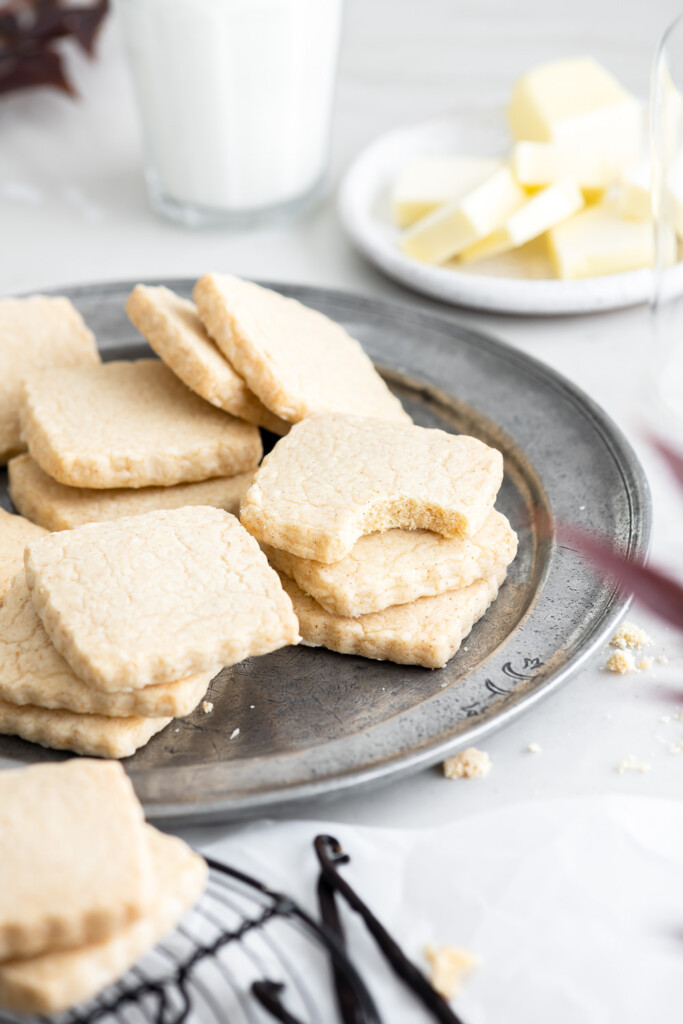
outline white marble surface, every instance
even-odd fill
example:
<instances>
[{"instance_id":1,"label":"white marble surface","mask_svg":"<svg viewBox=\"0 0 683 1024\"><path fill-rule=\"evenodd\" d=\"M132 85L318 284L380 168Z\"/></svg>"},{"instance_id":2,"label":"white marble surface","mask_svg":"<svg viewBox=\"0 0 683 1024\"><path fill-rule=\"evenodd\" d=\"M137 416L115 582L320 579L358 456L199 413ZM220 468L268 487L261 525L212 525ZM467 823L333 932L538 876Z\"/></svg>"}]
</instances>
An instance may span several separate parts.
<instances>
[{"instance_id":1,"label":"white marble surface","mask_svg":"<svg viewBox=\"0 0 683 1024\"><path fill-rule=\"evenodd\" d=\"M351 250L336 221L333 194L298 223L239 234L191 233L157 218L148 209L141 174L140 145L131 92L115 26L107 26L94 65L75 57L71 65L83 97L77 102L41 91L0 101L0 294L90 281L190 275L216 268L265 279L322 285L417 302L491 332L562 371L600 402L625 430L645 460L655 501L654 558L683 572L682 497L676 493L664 468L643 443L641 381L652 353L650 320L645 308L593 317L527 320L466 313L417 300L379 275ZM645 96L655 43L679 6L671 0L574 0L569 4L529 0L348 0L335 122L333 184L361 145L388 128L455 107L471 109L503 102L515 75L534 63L563 54L590 53L605 61L631 89ZM683 706L683 639L634 609L631 617L648 628L656 640L654 654L667 653L670 663L634 676L618 677L600 671L604 653L561 691L486 743L495 767L485 781L451 782L434 769L376 792L302 809L298 816L404 829L453 822L515 803L579 795L626 794L679 798L683 781L683 757L669 752L669 745L683 742L683 722L674 717ZM650 772L617 774L616 765L630 753L653 766ZM527 753L529 742L540 743L541 754Z\"/></svg>"}]
</instances>

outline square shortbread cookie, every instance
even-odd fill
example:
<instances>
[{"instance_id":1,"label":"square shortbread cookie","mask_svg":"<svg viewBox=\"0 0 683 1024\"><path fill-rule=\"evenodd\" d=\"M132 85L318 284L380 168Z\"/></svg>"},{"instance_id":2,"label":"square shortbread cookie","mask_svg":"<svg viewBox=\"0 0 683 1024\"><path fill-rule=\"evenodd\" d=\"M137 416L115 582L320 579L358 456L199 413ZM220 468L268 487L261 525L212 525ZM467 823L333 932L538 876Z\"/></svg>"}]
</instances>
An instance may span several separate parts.
<instances>
[{"instance_id":1,"label":"square shortbread cookie","mask_svg":"<svg viewBox=\"0 0 683 1024\"><path fill-rule=\"evenodd\" d=\"M20 417L23 434L32 457L48 475L68 486L98 488L164 486L222 476L233 476L255 468L263 451L258 428L230 416L196 396L159 360L142 360L36 373L26 382Z\"/></svg>"},{"instance_id":2,"label":"square shortbread cookie","mask_svg":"<svg viewBox=\"0 0 683 1024\"><path fill-rule=\"evenodd\" d=\"M45 530L19 515L13 515L0 508L0 607L15 575L23 571L24 555L24 550L27 544L45 535Z\"/></svg>"},{"instance_id":3,"label":"square shortbread cookie","mask_svg":"<svg viewBox=\"0 0 683 1024\"><path fill-rule=\"evenodd\" d=\"M96 714L79 714L63 710L48 709L31 705L19 705L0 700L0 734L16 736L50 749L63 750L92 757L111 758L117 759L131 756L157 733L164 729L173 719L166 717L113 717Z\"/></svg>"},{"instance_id":4,"label":"square shortbread cookie","mask_svg":"<svg viewBox=\"0 0 683 1024\"><path fill-rule=\"evenodd\" d=\"M199 314L212 338L250 388L269 409L284 420L297 422L310 415L328 412L346 412L402 421L411 420L398 399L393 396L359 343L339 325L319 312L254 283L226 275L212 273L203 276L194 288L194 297Z\"/></svg>"},{"instance_id":5,"label":"square shortbread cookie","mask_svg":"<svg viewBox=\"0 0 683 1024\"><path fill-rule=\"evenodd\" d=\"M263 461L242 504L241 522L259 541L302 557L328 563L343 559L362 535L394 528L430 530L448 537L470 537L480 529L494 502L502 480L503 460L500 452L471 437L405 424L339 414L313 417L297 424Z\"/></svg>"},{"instance_id":6,"label":"square shortbread cookie","mask_svg":"<svg viewBox=\"0 0 683 1024\"><path fill-rule=\"evenodd\" d=\"M99 363L95 338L72 303L67 298L36 295L26 298L0 300L0 465L10 457L26 448L20 433L19 413L24 379L35 370L50 367L69 367Z\"/></svg>"},{"instance_id":7,"label":"square shortbread cookie","mask_svg":"<svg viewBox=\"0 0 683 1024\"><path fill-rule=\"evenodd\" d=\"M202 506L150 513L49 535L26 550L26 576L34 605L53 643L82 680L105 691L142 687L213 669L216 664L231 665L253 655L267 653L298 640L297 622L289 600L259 546L234 517L219 510Z\"/></svg>"},{"instance_id":8,"label":"square shortbread cookie","mask_svg":"<svg viewBox=\"0 0 683 1024\"><path fill-rule=\"evenodd\" d=\"M141 919L120 929L108 939L69 950L45 953L27 960L13 960L0 964L0 1007L16 1012L35 1014L54 1014L70 1008L91 998L118 979L177 924L185 912L193 906L206 884L207 863L180 839L162 833L148 825L145 830L155 888L153 903Z\"/></svg>"},{"instance_id":9,"label":"square shortbread cookie","mask_svg":"<svg viewBox=\"0 0 683 1024\"><path fill-rule=\"evenodd\" d=\"M158 509L171 509L194 505L215 506L238 516L241 503L253 478L253 471L230 477L217 477L203 481L177 484L169 487L94 489L71 487L61 484L46 474L27 453L10 460L8 466L9 492L15 507L28 519L51 531L71 529L92 522L107 521ZM0 553L2 542L2 532L0 523ZM21 565L23 569L23 548Z\"/></svg>"},{"instance_id":10,"label":"square shortbread cookie","mask_svg":"<svg viewBox=\"0 0 683 1024\"><path fill-rule=\"evenodd\" d=\"M504 516L494 511L489 514L482 527L470 540L445 538L430 531L393 530L361 537L347 556L336 563L328 564L305 559L268 547L263 548L272 565L289 576L327 611L343 617L357 617L429 596L463 588L489 575L500 566L507 566L516 555L517 537Z\"/></svg>"},{"instance_id":11,"label":"square shortbread cookie","mask_svg":"<svg viewBox=\"0 0 683 1024\"><path fill-rule=\"evenodd\" d=\"M22 568L13 583L0 610L0 700L10 704L69 711L79 715L100 715L117 717L160 718L182 717L191 713L205 695L214 672L201 673L173 683L162 683L137 690L107 693L89 686L78 678L51 642L33 606Z\"/></svg>"},{"instance_id":12,"label":"square shortbread cookie","mask_svg":"<svg viewBox=\"0 0 683 1024\"><path fill-rule=\"evenodd\" d=\"M160 358L188 387L207 401L236 417L279 434L285 434L290 426L269 411L252 393L207 333L193 303L180 297L166 287L152 287L139 284L131 293L126 304L126 311L130 319Z\"/></svg>"},{"instance_id":13,"label":"square shortbread cookie","mask_svg":"<svg viewBox=\"0 0 683 1024\"><path fill-rule=\"evenodd\" d=\"M152 881L142 810L129 779L119 764L75 759L59 764L47 764L0 772L0 861L3 883L0 887L0 961L104 940L122 927L142 917L150 902Z\"/></svg>"},{"instance_id":14,"label":"square shortbread cookie","mask_svg":"<svg viewBox=\"0 0 683 1024\"><path fill-rule=\"evenodd\" d=\"M442 668L456 653L465 637L495 599L500 585L505 577L505 568L494 575L476 582L465 588L431 597L423 597L411 603L393 606L382 611L354 618L348 618L332 615L301 590L294 581L282 574L282 582L293 603L303 642L346 654L359 655L371 659L392 661L401 664L411 664L433 669Z\"/></svg>"}]
</instances>

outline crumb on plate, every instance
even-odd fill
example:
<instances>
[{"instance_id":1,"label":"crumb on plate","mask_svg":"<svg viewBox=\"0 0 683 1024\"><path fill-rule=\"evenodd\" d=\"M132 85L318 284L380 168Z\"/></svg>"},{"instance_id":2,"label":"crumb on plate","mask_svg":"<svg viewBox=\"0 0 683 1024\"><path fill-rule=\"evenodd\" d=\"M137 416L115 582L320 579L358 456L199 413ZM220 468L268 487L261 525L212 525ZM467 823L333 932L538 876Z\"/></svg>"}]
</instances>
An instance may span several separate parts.
<instances>
[{"instance_id":1,"label":"crumb on plate","mask_svg":"<svg viewBox=\"0 0 683 1024\"><path fill-rule=\"evenodd\" d=\"M624 675L636 670L636 663L633 655L630 651L621 649L615 651L608 659L605 666L607 670L613 673Z\"/></svg>"},{"instance_id":2,"label":"crumb on plate","mask_svg":"<svg viewBox=\"0 0 683 1024\"><path fill-rule=\"evenodd\" d=\"M481 751L474 747L470 747L453 756L446 759L443 763L444 775L448 778L482 778L488 775L492 767L492 763L488 753Z\"/></svg>"},{"instance_id":3,"label":"crumb on plate","mask_svg":"<svg viewBox=\"0 0 683 1024\"><path fill-rule=\"evenodd\" d=\"M214 706L213 702L209 701L203 701L202 705L202 709L204 713L208 715L214 710Z\"/></svg>"},{"instance_id":4,"label":"crumb on plate","mask_svg":"<svg viewBox=\"0 0 683 1024\"><path fill-rule=\"evenodd\" d=\"M542 747L536 742L530 742L527 747L527 752L534 754L542 753Z\"/></svg>"},{"instance_id":5,"label":"crumb on plate","mask_svg":"<svg viewBox=\"0 0 683 1024\"><path fill-rule=\"evenodd\" d=\"M425 956L431 966L430 982L433 988L437 991L447 1000L453 999L460 991L465 980L481 963L481 958L462 948L446 945L437 947L429 943L425 948Z\"/></svg>"},{"instance_id":6,"label":"crumb on plate","mask_svg":"<svg viewBox=\"0 0 683 1024\"><path fill-rule=\"evenodd\" d=\"M624 650L628 648L639 648L651 645L653 641L643 629L630 622L624 622L619 628L610 641L610 646Z\"/></svg>"}]
</instances>

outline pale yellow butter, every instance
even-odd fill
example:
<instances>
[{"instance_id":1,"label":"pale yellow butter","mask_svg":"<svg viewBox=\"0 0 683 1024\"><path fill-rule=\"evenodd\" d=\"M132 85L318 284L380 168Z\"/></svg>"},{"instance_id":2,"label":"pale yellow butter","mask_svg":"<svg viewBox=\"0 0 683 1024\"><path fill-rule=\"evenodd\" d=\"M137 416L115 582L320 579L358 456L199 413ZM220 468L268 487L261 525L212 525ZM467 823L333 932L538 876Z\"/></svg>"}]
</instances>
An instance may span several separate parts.
<instances>
[{"instance_id":1,"label":"pale yellow butter","mask_svg":"<svg viewBox=\"0 0 683 1024\"><path fill-rule=\"evenodd\" d=\"M624 164L620 156L602 148L582 147L570 148L562 144L547 142L521 141L514 145L511 160L512 170L519 183L527 187L538 187L547 186L564 179L570 180L583 189L589 191L604 190L618 180L623 171Z\"/></svg>"},{"instance_id":2,"label":"pale yellow butter","mask_svg":"<svg viewBox=\"0 0 683 1024\"><path fill-rule=\"evenodd\" d=\"M610 200L584 210L575 217L556 226L549 231L550 252L559 278L568 279L605 275L651 266L654 259L654 234L652 222L629 220L621 216L617 202Z\"/></svg>"},{"instance_id":3,"label":"pale yellow butter","mask_svg":"<svg viewBox=\"0 0 683 1024\"><path fill-rule=\"evenodd\" d=\"M650 168L645 163L627 168L621 176L619 195L619 210L625 218L633 220L651 220L653 216L652 197L652 185Z\"/></svg>"},{"instance_id":4,"label":"pale yellow butter","mask_svg":"<svg viewBox=\"0 0 683 1024\"><path fill-rule=\"evenodd\" d=\"M406 254L425 263L440 264L460 253L469 246L492 233L526 202L528 196L514 178L508 167L501 167L463 198L440 208L420 220L402 236L400 246Z\"/></svg>"},{"instance_id":5,"label":"pale yellow butter","mask_svg":"<svg viewBox=\"0 0 683 1024\"><path fill-rule=\"evenodd\" d=\"M440 206L461 199L482 182L501 166L501 160L462 156L425 156L413 160L403 168L395 184L392 194L392 210L395 223L402 228L408 227Z\"/></svg>"},{"instance_id":6,"label":"pale yellow butter","mask_svg":"<svg viewBox=\"0 0 683 1024\"><path fill-rule=\"evenodd\" d=\"M585 57L564 60L543 65L528 72L515 84L508 113L514 139L558 143L571 148L589 146L598 151L609 153L623 161L636 161L640 156L643 114L640 102L620 85L617 79L593 59Z\"/></svg>"},{"instance_id":7,"label":"pale yellow butter","mask_svg":"<svg viewBox=\"0 0 683 1024\"><path fill-rule=\"evenodd\" d=\"M551 228L577 213L584 205L584 199L580 189L574 182L565 180L552 185L533 196L499 228L487 237L469 247L461 253L460 259L464 262L470 262L498 255L520 246L543 234Z\"/></svg>"}]
</instances>

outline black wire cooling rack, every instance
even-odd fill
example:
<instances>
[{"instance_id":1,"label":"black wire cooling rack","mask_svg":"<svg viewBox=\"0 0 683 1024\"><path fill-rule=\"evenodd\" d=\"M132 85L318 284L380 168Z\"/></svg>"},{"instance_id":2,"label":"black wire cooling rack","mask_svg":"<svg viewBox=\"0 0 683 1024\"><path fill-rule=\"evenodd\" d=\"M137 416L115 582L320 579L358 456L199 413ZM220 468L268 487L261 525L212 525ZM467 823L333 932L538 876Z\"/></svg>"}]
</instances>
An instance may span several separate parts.
<instances>
[{"instance_id":1,"label":"black wire cooling rack","mask_svg":"<svg viewBox=\"0 0 683 1024\"><path fill-rule=\"evenodd\" d=\"M423 973L405 957L400 948L338 871L350 859L333 837L318 836L314 843L321 869L318 889L321 923L314 919L293 900L234 868L208 858L209 880L203 896L172 933L115 984L81 1007L40 1021L51 1024L245 1024L263 1024L275 1020L288 1024L332 1024L328 1009L321 1008L310 979L331 976L338 1017L342 1024L382 1024L382 1018L347 948L336 901L340 896L363 920L394 971L422 1003L432 1020L445 1024L463 1024L440 995L432 989ZM26 1018L0 1013L0 1024L26 1024Z\"/></svg>"}]
</instances>

